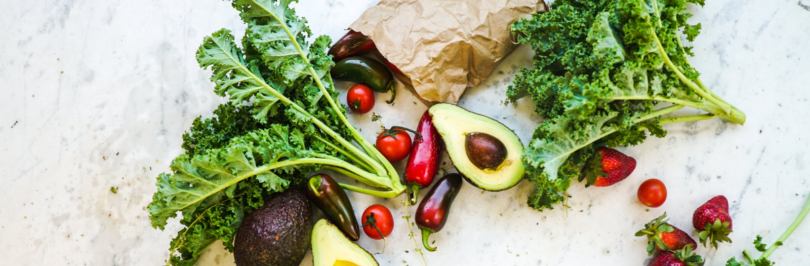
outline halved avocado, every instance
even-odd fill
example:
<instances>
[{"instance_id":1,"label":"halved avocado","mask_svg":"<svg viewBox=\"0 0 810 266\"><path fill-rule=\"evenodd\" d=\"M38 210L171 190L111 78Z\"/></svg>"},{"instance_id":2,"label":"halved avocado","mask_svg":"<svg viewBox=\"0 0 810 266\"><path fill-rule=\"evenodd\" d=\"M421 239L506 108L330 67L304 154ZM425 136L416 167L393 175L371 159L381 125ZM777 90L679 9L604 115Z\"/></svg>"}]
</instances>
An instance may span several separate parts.
<instances>
[{"instance_id":1,"label":"halved avocado","mask_svg":"<svg viewBox=\"0 0 810 266\"><path fill-rule=\"evenodd\" d=\"M482 189L493 191L505 190L517 184L522 178L524 174L524 168L521 159L523 152L523 146L516 134L501 123L488 117L471 112L463 108L449 104L436 104L429 109L433 124L442 137L449 155L457 170L472 184Z\"/></svg>"},{"instance_id":2,"label":"halved avocado","mask_svg":"<svg viewBox=\"0 0 810 266\"><path fill-rule=\"evenodd\" d=\"M378 266L379 264L371 254L358 245L350 241L337 227L330 223L325 219L321 219L315 225L312 232L312 249L314 266Z\"/></svg>"}]
</instances>

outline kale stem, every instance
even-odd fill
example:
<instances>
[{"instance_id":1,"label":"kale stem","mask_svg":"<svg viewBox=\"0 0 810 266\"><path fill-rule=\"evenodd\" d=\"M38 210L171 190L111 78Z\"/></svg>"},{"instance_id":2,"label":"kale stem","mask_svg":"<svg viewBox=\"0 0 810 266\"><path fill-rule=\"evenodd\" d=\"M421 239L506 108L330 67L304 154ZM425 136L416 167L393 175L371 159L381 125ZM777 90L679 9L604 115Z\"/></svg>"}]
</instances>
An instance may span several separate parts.
<instances>
[{"instance_id":1,"label":"kale stem","mask_svg":"<svg viewBox=\"0 0 810 266\"><path fill-rule=\"evenodd\" d=\"M374 158L369 157L366 153L358 154L374 166L381 164L387 172L388 176L394 185L400 185L391 188L401 193L405 191L405 187L400 183L398 174L391 164L375 149L371 148L371 144L351 125L346 117L340 110L331 95L325 87L311 64L308 64L308 69L311 77L316 83L321 91L325 94L328 102L343 124L347 127L354 138L354 140L368 152L370 151ZM283 20L270 10L264 10L278 22L287 34L289 38L294 45L300 56L305 62L309 61L295 37ZM342 138L335 134L333 136L337 138L339 142L354 152L357 148L349 143L343 143ZM312 120L320 123L320 120L314 119ZM263 8L263 5L256 5Z\"/></svg>"},{"instance_id":2,"label":"kale stem","mask_svg":"<svg viewBox=\"0 0 810 266\"><path fill-rule=\"evenodd\" d=\"M365 162L364 161L359 159L350 153L333 144L329 142L317 135L313 135L313 137L320 141L331 148L336 150L337 151L341 154L347 157L357 164L362 168L367 171L372 172L378 174L386 174L384 173L379 173Z\"/></svg>"},{"instance_id":3,"label":"kale stem","mask_svg":"<svg viewBox=\"0 0 810 266\"><path fill-rule=\"evenodd\" d=\"M698 76L695 80L695 82L699 87L703 89L712 96L719 100L728 105L733 109L737 109L735 107L717 95L706 86ZM681 38L676 38L678 47L684 55L684 59L686 63L691 65L691 62L689 61L689 57L688 57L682 44Z\"/></svg>"},{"instance_id":4,"label":"kale stem","mask_svg":"<svg viewBox=\"0 0 810 266\"><path fill-rule=\"evenodd\" d=\"M665 118L667 119L662 119L658 121L659 125L663 125L672 123L681 122L697 121L709 119L714 118L715 116L711 114L704 114L700 115L691 115L675 117ZM641 130L645 130L648 128L645 126L641 126L637 129Z\"/></svg>"},{"instance_id":5,"label":"kale stem","mask_svg":"<svg viewBox=\"0 0 810 266\"><path fill-rule=\"evenodd\" d=\"M731 108L729 105L722 102L716 99L697 86L692 80L690 80L680 71L678 69L670 59L668 55L658 37L654 29L651 29L652 35L660 53L663 59L666 64L678 77L681 81L699 95L710 102L711 102L723 110L727 114L731 114Z\"/></svg>"},{"instance_id":6,"label":"kale stem","mask_svg":"<svg viewBox=\"0 0 810 266\"><path fill-rule=\"evenodd\" d=\"M340 167L330 166L325 166L322 168L335 171L352 178L360 182L369 186L383 188L387 188L378 181L372 180L372 178L366 177L362 175Z\"/></svg>"},{"instance_id":7,"label":"kale stem","mask_svg":"<svg viewBox=\"0 0 810 266\"><path fill-rule=\"evenodd\" d=\"M657 117L663 116L663 115L671 113L680 109L684 107L685 106L676 104L671 106L664 108L656 110L638 119L634 120L635 123L637 123Z\"/></svg>"},{"instance_id":8,"label":"kale stem","mask_svg":"<svg viewBox=\"0 0 810 266\"><path fill-rule=\"evenodd\" d=\"M380 172L387 170L378 164L379 163L360 150L350 142L344 139L320 120L282 94L265 82L263 78L257 76L238 60L232 57L228 54L230 60L236 63L242 72L247 74L251 79L255 80L258 84L262 85L263 89L279 99L283 103L310 118L315 125L326 133L331 136L341 144L355 154L371 164ZM346 122L347 127L353 130L355 128ZM215 43L223 50L227 49L218 43ZM332 100L331 95L328 95L327 99ZM335 113L339 113L339 109L335 109Z\"/></svg>"},{"instance_id":9,"label":"kale stem","mask_svg":"<svg viewBox=\"0 0 810 266\"><path fill-rule=\"evenodd\" d=\"M716 117L712 114L703 114L699 115L692 115L673 117L668 118L659 120L659 125L663 125L672 123L697 121L710 119Z\"/></svg>"},{"instance_id":10,"label":"kale stem","mask_svg":"<svg viewBox=\"0 0 810 266\"><path fill-rule=\"evenodd\" d=\"M732 109L731 114L727 115L719 108L708 102L698 102L676 98L668 98L657 96L653 97L645 96L621 96L619 97L613 97L609 100L646 100L667 102L687 106L706 111L726 120L742 125L745 121L745 114L736 109Z\"/></svg>"},{"instance_id":11,"label":"kale stem","mask_svg":"<svg viewBox=\"0 0 810 266\"><path fill-rule=\"evenodd\" d=\"M794 231L799 225L807 215L810 210L810 194L808 194L807 200L798 216L783 234L778 238L776 242L769 247L761 256L761 258L766 258L772 254Z\"/></svg>"},{"instance_id":12,"label":"kale stem","mask_svg":"<svg viewBox=\"0 0 810 266\"><path fill-rule=\"evenodd\" d=\"M385 198L394 198L401 194L401 192L391 191L383 191L368 189L350 185L343 183L338 184L342 187L342 188L361 193L373 196Z\"/></svg>"}]
</instances>

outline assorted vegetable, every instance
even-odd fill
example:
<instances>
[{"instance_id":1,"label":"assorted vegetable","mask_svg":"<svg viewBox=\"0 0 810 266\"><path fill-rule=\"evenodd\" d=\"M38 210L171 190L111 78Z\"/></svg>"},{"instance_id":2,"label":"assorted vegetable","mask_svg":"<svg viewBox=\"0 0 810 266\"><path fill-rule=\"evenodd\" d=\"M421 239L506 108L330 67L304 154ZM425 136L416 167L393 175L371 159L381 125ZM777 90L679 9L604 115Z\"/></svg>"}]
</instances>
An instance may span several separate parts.
<instances>
[{"instance_id":1,"label":"assorted vegetable","mask_svg":"<svg viewBox=\"0 0 810 266\"><path fill-rule=\"evenodd\" d=\"M436 247L431 247L429 241L429 236L434 233L440 231L444 226L450 213L450 209L455 198L458 194L462 185L462 180L461 175L453 173L445 176L438 180L437 182L424 198L418 207L415 216L416 224L421 229L423 245L428 251L435 251Z\"/></svg>"},{"instance_id":2,"label":"assorted vegetable","mask_svg":"<svg viewBox=\"0 0 810 266\"><path fill-rule=\"evenodd\" d=\"M182 212L181 229L171 243L169 265L193 265L205 248L220 239L227 250L233 251L237 265L299 265L311 243L315 265L379 265L372 255L351 241L360 239L360 228L345 189L391 199L406 190L392 164L409 156L404 179L413 192L408 199L416 204L419 189L430 186L438 170L443 145L460 174L445 174L420 202L415 217L425 250L434 251L428 237L444 227L454 200L462 186L462 177L481 189L497 191L512 187L525 176L536 184L527 204L538 210L550 209L567 197L566 192L574 178L588 186L607 187L626 179L636 168L636 160L610 147L640 144L648 135L664 137L663 124L717 117L742 125L746 115L707 89L687 59L692 49L681 44L681 33L692 42L701 26L686 24L686 3L704 4L702 0L669 1L653 0L554 0L551 12L516 22L512 28L520 43L531 45L535 52L534 69L522 69L507 93L511 102L530 95L544 120L525 149L515 133L497 121L449 104L436 104L424 113L415 132L399 126L382 130L373 146L347 120L344 106L339 105L332 78L360 83L347 90L347 104L352 111L363 114L374 108L374 91L395 93L393 73L402 74L396 66L358 55L377 51L374 42L362 33L350 31L326 52L331 40L321 35L308 44L311 34L305 20L288 7L291 0L232 0L247 27L240 49L230 31L223 29L205 38L196 55L201 66L213 70L214 92L231 100L216 109L212 119L197 118L183 138L184 153L171 162L172 172L158 176L157 191L148 207L153 227L163 230L169 219ZM667 222L666 213L646 224L635 236L646 236L650 266L703 265L703 259L693 253L698 244L688 234ZM727 199L721 195L700 206L693 214L693 223L701 243L717 247L718 242L729 242L732 225ZM383 239L393 232L393 215L384 205L371 205L361 214L362 229L371 239ZM756 260L744 251L745 262L730 259L726 266L773 266L767 258L793 232L810 210L810 195L804 208L789 229L767 250L759 235L753 244L764 254ZM666 201L667 189L659 179L649 179L640 185L637 198L646 206L659 207ZM372 188L339 183L324 173L302 178L323 168L348 176ZM702 110L709 114L665 117L686 106ZM310 201L328 216L312 226ZM660 102L672 105L656 109ZM415 133L413 144L407 130Z\"/></svg>"},{"instance_id":3,"label":"assorted vegetable","mask_svg":"<svg viewBox=\"0 0 810 266\"><path fill-rule=\"evenodd\" d=\"M363 114L369 112L373 108L374 104L375 98L373 93L368 86L361 84L356 84L350 88L347 92L347 103L351 110L356 113Z\"/></svg>"},{"instance_id":4,"label":"assorted vegetable","mask_svg":"<svg viewBox=\"0 0 810 266\"><path fill-rule=\"evenodd\" d=\"M503 164L507 156L507 150L504 144L500 140L493 136L486 133L478 132L470 132L465 134L465 141L464 145L466 154L472 164L482 170L497 170L497 168Z\"/></svg>"},{"instance_id":5,"label":"assorted vegetable","mask_svg":"<svg viewBox=\"0 0 810 266\"><path fill-rule=\"evenodd\" d=\"M731 243L731 239L727 236L732 232L732 221L728 209L729 208L728 201L722 194L711 199L696 209L693 215L693 226L699 233L700 242L705 246L708 241L712 247L718 248L718 242L727 242Z\"/></svg>"},{"instance_id":6,"label":"assorted vegetable","mask_svg":"<svg viewBox=\"0 0 810 266\"><path fill-rule=\"evenodd\" d=\"M321 219L313 226L311 239L313 266L378 266L379 264L375 258L367 251L344 236L340 230L325 219Z\"/></svg>"},{"instance_id":7,"label":"assorted vegetable","mask_svg":"<svg viewBox=\"0 0 810 266\"><path fill-rule=\"evenodd\" d=\"M371 38L359 32L352 30L334 43L327 53L332 56L332 60L336 62L340 61L348 57L359 55L377 50L376 46Z\"/></svg>"},{"instance_id":8,"label":"assorted vegetable","mask_svg":"<svg viewBox=\"0 0 810 266\"><path fill-rule=\"evenodd\" d=\"M584 177L580 176L580 182L586 176L588 180L588 184L592 183L595 187L606 187L617 183L627 178L634 170L636 166L636 160L614 149L613 149L603 147L599 148L594 156L594 160L598 160L599 162L596 167L591 168L596 171L585 172Z\"/></svg>"},{"instance_id":9,"label":"assorted vegetable","mask_svg":"<svg viewBox=\"0 0 810 266\"><path fill-rule=\"evenodd\" d=\"M643 182L639 187L637 194L639 201L646 206L655 208L659 207L665 203L667 196L667 191L666 187L663 182L658 179L649 179Z\"/></svg>"},{"instance_id":10,"label":"assorted vegetable","mask_svg":"<svg viewBox=\"0 0 810 266\"><path fill-rule=\"evenodd\" d=\"M336 63L331 71L332 77L339 80L347 80L366 85L373 90L377 92L391 92L392 96L388 103L392 103L396 97L395 82L394 78L385 65L371 58L356 56L346 58Z\"/></svg>"},{"instance_id":11,"label":"assorted vegetable","mask_svg":"<svg viewBox=\"0 0 810 266\"><path fill-rule=\"evenodd\" d=\"M235 238L233 251L236 264L240 266L260 266L265 265L296 266L300 264L309 248L312 224L311 218L312 214L308 199L301 190L291 189L277 195L267 202L260 208L247 215L239 227Z\"/></svg>"},{"instance_id":12,"label":"assorted vegetable","mask_svg":"<svg viewBox=\"0 0 810 266\"><path fill-rule=\"evenodd\" d=\"M439 133L433 125L431 121L431 116L428 111L425 111L418 124L416 132L421 136L414 140L409 159L405 171L404 176L407 184L411 186L411 190L412 194L410 200L412 205L417 204L417 198L420 188L428 187L432 183L434 178L437 173L441 159L441 153L442 145Z\"/></svg>"},{"instance_id":13,"label":"assorted vegetable","mask_svg":"<svg viewBox=\"0 0 810 266\"><path fill-rule=\"evenodd\" d=\"M359 32L351 30L336 42L329 51L329 55L332 55L332 59L336 62L351 56L355 56L371 52L376 52L383 61L384 64L395 74L403 74L400 70L381 55L377 50L376 46L371 38Z\"/></svg>"},{"instance_id":14,"label":"assorted vegetable","mask_svg":"<svg viewBox=\"0 0 810 266\"><path fill-rule=\"evenodd\" d=\"M393 217L389 209L382 205L377 204L369 206L363 213L362 218L363 230L370 238L380 240L378 239L383 239L389 235L393 230L394 224Z\"/></svg>"},{"instance_id":15,"label":"assorted vegetable","mask_svg":"<svg viewBox=\"0 0 810 266\"><path fill-rule=\"evenodd\" d=\"M411 148L411 138L404 128L398 127L392 127L394 128L384 130L378 135L375 146L384 157L390 162L397 162L402 160L409 155Z\"/></svg>"},{"instance_id":16,"label":"assorted vegetable","mask_svg":"<svg viewBox=\"0 0 810 266\"><path fill-rule=\"evenodd\" d=\"M329 176L324 174L318 174L311 177L307 183L307 196L311 202L325 213L329 220L339 228L347 237L353 241L359 240L360 235L360 231L358 223L355 217L352 205L347 195L337 182Z\"/></svg>"},{"instance_id":17,"label":"assorted vegetable","mask_svg":"<svg viewBox=\"0 0 810 266\"><path fill-rule=\"evenodd\" d=\"M248 27L240 49L230 31L223 29L206 38L196 55L201 67L212 68L216 94L230 98L231 102L217 110L215 118L203 120L198 119L184 138L185 153L173 160L170 173L160 175L157 179L157 190L148 209L153 227L163 230L168 220L182 213L181 223L184 227L170 245L170 264L193 264L204 250L217 239L221 239L227 250L233 250L233 238L245 215L260 207L272 194L303 183L307 174L323 168L335 170L373 188L364 188L346 184L340 187L371 195L391 198L403 193L406 189L392 165L347 121L344 107L338 104L337 95L329 73L333 63L326 54L330 41L326 36L315 37L310 45L305 39L312 35L304 20L288 7L290 1L252 0L234 0L233 4Z\"/></svg>"},{"instance_id":18,"label":"assorted vegetable","mask_svg":"<svg viewBox=\"0 0 810 266\"><path fill-rule=\"evenodd\" d=\"M675 252L664 252L660 253L653 258L647 266L700 266L704 264L704 260L699 256L694 254L692 248L693 246L689 245Z\"/></svg>"},{"instance_id":19,"label":"assorted vegetable","mask_svg":"<svg viewBox=\"0 0 810 266\"><path fill-rule=\"evenodd\" d=\"M447 152L456 170L471 184L481 189L489 191L501 191L512 187L522 180L525 173L521 158L524 147L517 135L510 129L492 118L475 113L453 104L434 104L428 111L432 118L432 123L441 137Z\"/></svg>"},{"instance_id":20,"label":"assorted vegetable","mask_svg":"<svg viewBox=\"0 0 810 266\"><path fill-rule=\"evenodd\" d=\"M597 160L592 160L598 148L641 144L648 134L659 137L666 135L662 125L677 122L702 120L717 117L742 125L745 121L745 114L709 90L699 78L699 74L690 64L691 47L684 46L681 41L682 33L691 42L699 33L700 25L687 25L687 3L702 4L700 0L672 1L648 0L555 0L551 5L550 11L517 21L511 27L519 43L530 45L535 52L533 69L521 69L507 93L512 103L525 96L531 96L536 106L535 111L546 119L535 131L523 157L528 179L536 183L536 191L528 199L529 206L538 210L550 209L564 200L572 180L598 167ZM708 112L707 114L663 117L687 106ZM671 106L656 109L659 103L671 103Z\"/></svg>"},{"instance_id":21,"label":"assorted vegetable","mask_svg":"<svg viewBox=\"0 0 810 266\"><path fill-rule=\"evenodd\" d=\"M648 243L647 249L648 255L652 255L657 251L671 251L683 249L690 244L693 248L697 246L697 242L689 236L689 234L678 228L667 223L666 214L665 212L663 215L651 221L645 225L645 228L639 231L634 235L638 237L646 236Z\"/></svg>"}]
</instances>

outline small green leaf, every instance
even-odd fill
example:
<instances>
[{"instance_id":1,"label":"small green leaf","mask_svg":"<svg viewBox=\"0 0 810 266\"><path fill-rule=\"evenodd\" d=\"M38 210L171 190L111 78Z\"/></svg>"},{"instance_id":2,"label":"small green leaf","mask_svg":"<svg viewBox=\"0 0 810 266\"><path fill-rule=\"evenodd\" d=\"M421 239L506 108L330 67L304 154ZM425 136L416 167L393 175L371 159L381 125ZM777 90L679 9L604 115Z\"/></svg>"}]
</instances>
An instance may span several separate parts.
<instances>
[{"instance_id":1,"label":"small green leaf","mask_svg":"<svg viewBox=\"0 0 810 266\"><path fill-rule=\"evenodd\" d=\"M761 243L762 239L763 238L759 235L757 235L755 241L752 243L754 244L756 249L761 252L765 252L766 248L767 250L767 245L763 243Z\"/></svg>"}]
</instances>

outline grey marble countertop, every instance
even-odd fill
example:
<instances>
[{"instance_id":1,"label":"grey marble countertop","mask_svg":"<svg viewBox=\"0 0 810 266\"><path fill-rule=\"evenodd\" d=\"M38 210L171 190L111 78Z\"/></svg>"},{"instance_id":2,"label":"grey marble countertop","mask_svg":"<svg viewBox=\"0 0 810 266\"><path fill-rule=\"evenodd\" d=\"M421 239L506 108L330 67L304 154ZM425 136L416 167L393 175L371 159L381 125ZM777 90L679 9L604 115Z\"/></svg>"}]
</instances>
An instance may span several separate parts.
<instances>
[{"instance_id":1,"label":"grey marble countertop","mask_svg":"<svg viewBox=\"0 0 810 266\"><path fill-rule=\"evenodd\" d=\"M181 152L181 135L198 115L206 117L224 100L213 93L208 70L201 70L193 57L204 36L224 27L240 33L245 27L227 1L203 0L161 1L57 0L49 1L5 1L0 11L0 180L0 259L3 265L159 265L167 258L169 242L180 226L174 221L164 232L151 228L145 207L151 200L156 175L167 170L170 161ZM424 255L430 265L645 265L645 241L632 235L648 221L666 211L674 225L690 230L692 210L712 196L722 194L729 198L734 222L733 244L723 244L719 250L699 249L710 265L723 265L728 258L753 249L751 242L760 233L771 244L792 221L810 192L810 102L810 1L708 0L704 8L689 8L696 15L689 21L703 24L703 32L694 43L696 56L692 61L710 88L748 114L745 127L716 120L667 125L668 135L661 139L652 138L638 146L620 149L638 160L638 167L628 179L610 188L588 188L576 183L571 190L570 209L536 212L524 205L533 185L525 181L510 190L494 193L465 186L453 207L453 212L444 231L433 235L440 250ZM541 118L534 114L528 98L505 108L500 102L518 67L531 65L530 50L523 46L506 59L485 83L466 92L459 105L498 119L517 132L525 144ZM309 20L314 33L339 38L348 25L377 0L303 0L297 11ZM382 265L423 265L400 218L386 244L363 237L358 243L373 253ZM384 124L414 126L425 107L404 90L393 108L383 104L380 96L374 111L382 116ZM771 258L781 265L810 265L810 222L805 222ZM668 185L669 199L661 208L646 210L634 196L638 185L647 178L660 178ZM351 193L356 212L373 203L386 204L398 218L407 212L398 199L387 200ZM233 257L217 243L206 252L198 265L233 265ZM370 140L380 125L370 122L370 114L348 116ZM303 265L310 265L309 254ZM118 187L117 195L109 187Z\"/></svg>"}]
</instances>

